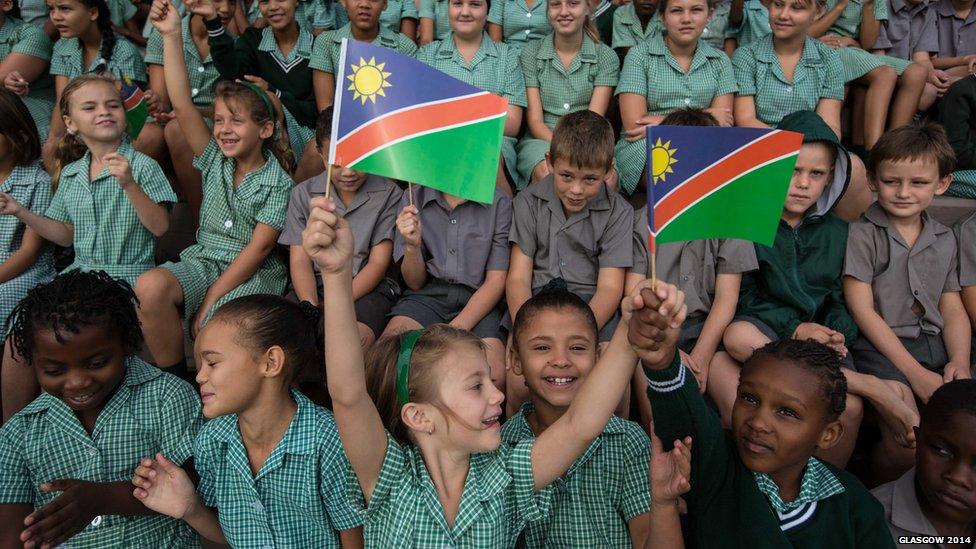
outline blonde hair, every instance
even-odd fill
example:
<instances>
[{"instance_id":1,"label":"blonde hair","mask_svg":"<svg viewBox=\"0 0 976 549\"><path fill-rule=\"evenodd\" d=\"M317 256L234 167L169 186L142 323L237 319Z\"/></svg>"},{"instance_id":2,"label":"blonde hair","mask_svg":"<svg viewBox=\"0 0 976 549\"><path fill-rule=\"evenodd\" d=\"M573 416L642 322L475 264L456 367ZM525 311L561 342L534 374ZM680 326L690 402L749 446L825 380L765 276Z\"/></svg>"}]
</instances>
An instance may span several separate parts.
<instances>
[{"instance_id":1,"label":"blonde hair","mask_svg":"<svg viewBox=\"0 0 976 549\"><path fill-rule=\"evenodd\" d=\"M276 129L272 136L263 140L262 148L269 151L287 173L293 174L297 164L294 154L284 132L279 129L276 120L276 113L269 110L270 100L261 97L250 87L231 81L222 81L216 87L214 96L216 101L221 99L233 113L235 105L241 105L248 111L253 122L259 125L263 125L270 122Z\"/></svg>"},{"instance_id":2,"label":"blonde hair","mask_svg":"<svg viewBox=\"0 0 976 549\"><path fill-rule=\"evenodd\" d=\"M61 172L65 166L81 158L88 151L88 147L80 137L72 133L66 131L64 135L59 142L57 149L54 154L54 161L52 177L52 186L56 191L59 181ZM87 74L76 77L69 82L62 91L59 102L59 112L62 117L70 117L71 98L73 94L87 84L99 82L109 85L118 94L120 102L122 99L121 92L117 81L114 77L101 73L96 74Z\"/></svg>"}]
</instances>

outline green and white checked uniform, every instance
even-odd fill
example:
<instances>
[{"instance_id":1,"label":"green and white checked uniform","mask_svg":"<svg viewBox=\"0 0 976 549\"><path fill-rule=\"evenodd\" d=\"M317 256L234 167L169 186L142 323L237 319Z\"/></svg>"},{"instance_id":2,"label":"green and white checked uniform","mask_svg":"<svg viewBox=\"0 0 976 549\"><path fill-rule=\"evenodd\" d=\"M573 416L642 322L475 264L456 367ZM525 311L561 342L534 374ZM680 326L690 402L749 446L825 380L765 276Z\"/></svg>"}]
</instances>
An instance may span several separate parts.
<instances>
[{"instance_id":1,"label":"green and white checked uniform","mask_svg":"<svg viewBox=\"0 0 976 549\"><path fill-rule=\"evenodd\" d=\"M451 31L450 23L448 13L449 0L420 0L419 17L433 20L434 24L434 40L444 40Z\"/></svg>"},{"instance_id":2,"label":"green and white checked uniform","mask_svg":"<svg viewBox=\"0 0 976 549\"><path fill-rule=\"evenodd\" d=\"M252 26L258 19L263 18L259 8L259 0L251 0L251 4L247 8L245 15L248 21Z\"/></svg>"},{"instance_id":3,"label":"green and white checked uniform","mask_svg":"<svg viewBox=\"0 0 976 549\"><path fill-rule=\"evenodd\" d=\"M702 33L701 39L716 49L723 51L725 39L728 32L729 23L728 23L731 4L730 0L719 0L714 4L713 13Z\"/></svg>"},{"instance_id":4,"label":"green and white checked uniform","mask_svg":"<svg viewBox=\"0 0 976 549\"><path fill-rule=\"evenodd\" d=\"M135 5L129 0L105 0L109 9L111 22L115 25L121 28L125 28L125 23L136 15L137 9Z\"/></svg>"},{"instance_id":5,"label":"green and white checked uniform","mask_svg":"<svg viewBox=\"0 0 976 549\"><path fill-rule=\"evenodd\" d=\"M0 193L7 193L29 210L33 212L44 212L50 204L52 192L50 176L44 171L42 163L38 160L26 165L15 166L9 176L0 183ZM5 325L11 312L18 302L26 296L27 292L39 284L50 281L55 273L50 247L45 246L33 263L23 273L12 279L5 282L0 282L0 334L6 333ZM20 249L26 226L12 215L0 215L0 265L6 261Z\"/></svg>"},{"instance_id":6,"label":"green and white checked uniform","mask_svg":"<svg viewBox=\"0 0 976 549\"><path fill-rule=\"evenodd\" d=\"M617 85L619 74L619 62L616 54L608 45L595 43L585 32L581 48L567 70L556 53L552 34L524 46L520 59L526 88L537 88L540 93L545 124L552 130L563 115L588 109L594 88L600 86L613 88ZM533 168L544 159L550 145L548 141L532 138L528 133L518 142L518 170L522 183L529 181Z\"/></svg>"},{"instance_id":7,"label":"green and white checked uniform","mask_svg":"<svg viewBox=\"0 0 976 549\"><path fill-rule=\"evenodd\" d=\"M775 127L785 116L800 110L815 111L820 98L844 100L843 67L837 52L819 41L808 37L805 42L802 54L796 66L792 81L786 78L773 47L773 36L770 34L735 52L732 59L740 96L753 96L757 118L762 122Z\"/></svg>"},{"instance_id":8,"label":"green and white checked uniform","mask_svg":"<svg viewBox=\"0 0 976 549\"><path fill-rule=\"evenodd\" d=\"M133 82L147 83L145 63L140 53L132 43L119 36L114 45L111 59L106 63L102 57L94 59L88 67L83 67L83 60L80 41L76 38L61 38L54 44L50 70L51 74L65 76L70 79L81 75L99 72L100 68L110 75L116 78L123 76L130 78Z\"/></svg>"},{"instance_id":9,"label":"green and white checked uniform","mask_svg":"<svg viewBox=\"0 0 976 549\"><path fill-rule=\"evenodd\" d=\"M47 35L40 28L20 20L7 17L0 29L0 61L12 53L18 53L49 62L51 59L53 44ZM28 96L21 98L27 107L36 126L42 143L46 140L53 112L55 95L54 80L50 73L46 71L29 84Z\"/></svg>"},{"instance_id":10,"label":"green and white checked uniform","mask_svg":"<svg viewBox=\"0 0 976 549\"><path fill-rule=\"evenodd\" d=\"M193 166L202 172L203 194L199 228L196 235L197 243L180 252L180 262L169 262L161 266L174 273L180 284L184 298L185 320L191 321L203 302L209 288L251 240L256 224L261 223L281 232L283 227L293 181L269 152L265 152L266 162L262 167L245 175L236 188L233 182L236 161L223 155L215 140L211 139L203 153L194 158ZM252 277L220 298L207 314L207 320L224 303L237 297L255 294L283 294L287 277L285 267L276 253L272 252L266 258Z\"/></svg>"},{"instance_id":11,"label":"green and white checked uniform","mask_svg":"<svg viewBox=\"0 0 976 549\"><path fill-rule=\"evenodd\" d=\"M657 13L653 14L645 27L641 23L635 11L633 3L628 3L617 8L613 14L613 31L612 48L631 48L657 34L661 34L663 30L661 20Z\"/></svg>"},{"instance_id":12,"label":"green and white checked uniform","mask_svg":"<svg viewBox=\"0 0 976 549\"><path fill-rule=\"evenodd\" d=\"M73 225L74 262L65 270L103 270L113 277L123 279L133 285L139 275L155 266L155 237L139 220L135 209L125 192L119 187L118 180L103 169L93 181L89 181L91 153L87 151L82 158L62 168L58 188L45 215L49 218ZM123 140L117 152L129 161L133 178L152 201L158 204L176 202L177 198L159 165L149 157L134 150L129 142Z\"/></svg>"},{"instance_id":13,"label":"green and white checked uniform","mask_svg":"<svg viewBox=\"0 0 976 549\"><path fill-rule=\"evenodd\" d=\"M846 491L843 485L828 468L815 457L810 457L803 475L799 495L792 501L787 503L781 499L778 486L770 476L764 473L752 472L760 492L766 497L774 511L781 515L789 513L807 505Z\"/></svg>"},{"instance_id":14,"label":"green and white checked uniform","mask_svg":"<svg viewBox=\"0 0 976 549\"><path fill-rule=\"evenodd\" d=\"M22 20L43 30L44 25L49 19L49 11L45 1L41 0L19 0L18 3L20 7L20 14Z\"/></svg>"},{"instance_id":15,"label":"green and white checked uniform","mask_svg":"<svg viewBox=\"0 0 976 549\"><path fill-rule=\"evenodd\" d=\"M646 434L636 423L612 417L599 438L595 439L564 475L553 483L553 496L549 515L541 520L529 522L525 528L524 545L527 549L581 547L630 549L632 545L627 521L650 511L650 485L648 477L648 466L650 459L650 442ZM529 401L523 405L519 412L505 423L501 433L503 444L514 445L525 440L533 440L535 436L527 420L534 408Z\"/></svg>"},{"instance_id":16,"label":"green and white checked uniform","mask_svg":"<svg viewBox=\"0 0 976 549\"><path fill-rule=\"evenodd\" d=\"M664 42L662 35L657 35L630 49L625 59L616 94L631 93L641 95L647 99L648 115L663 116L679 108L707 108L716 97L737 92L737 88L731 61L724 53L699 40L688 74L684 72ZM631 143L622 138L617 143L615 151L620 186L628 195L635 190L645 163L646 146L643 140Z\"/></svg>"},{"instance_id":17,"label":"green and white checked uniform","mask_svg":"<svg viewBox=\"0 0 976 549\"><path fill-rule=\"evenodd\" d=\"M900 76L911 63L910 61L882 55L877 55L857 47L845 47L837 50L844 67L845 83L853 81L878 67L891 66ZM826 34L858 39L859 35L863 6L862 0L849 0L847 5L840 15ZM873 10L875 18L879 21L884 21L888 19L887 6L887 0L873 3ZM826 10L831 10L836 4L838 0L827 0Z\"/></svg>"},{"instance_id":18,"label":"green and white checked uniform","mask_svg":"<svg viewBox=\"0 0 976 549\"><path fill-rule=\"evenodd\" d=\"M530 9L525 0L494 0L491 4L487 18L488 22L502 26L504 35L503 39L504 43L521 45L535 39L540 39L552 31L547 15L547 0L534 0Z\"/></svg>"},{"instance_id":19,"label":"green and white checked uniform","mask_svg":"<svg viewBox=\"0 0 976 549\"><path fill-rule=\"evenodd\" d=\"M413 0L388 0L387 7L381 14L379 24L386 27L394 32L400 33L401 21L404 19L410 19L419 20L417 8Z\"/></svg>"},{"instance_id":20,"label":"green and white checked uniform","mask_svg":"<svg viewBox=\"0 0 976 549\"><path fill-rule=\"evenodd\" d=\"M134 356L125 358L125 375L116 391L107 401L98 416L92 434L88 433L65 402L47 393L42 394L0 428L0 503L21 503L40 508L54 500L59 494L40 492L40 484L60 479L76 479L99 483L130 482L141 458L160 452L177 464L181 464L191 456L193 442L201 423L201 403L196 391L189 384L146 363ZM110 547L147 549L198 547L196 533L182 521L161 515L141 516L104 515L95 518L86 528L66 542L62 547L100 549Z\"/></svg>"},{"instance_id":21,"label":"green and white checked uniform","mask_svg":"<svg viewBox=\"0 0 976 549\"><path fill-rule=\"evenodd\" d=\"M469 65L456 49L452 31L444 40L435 41L421 48L417 53L418 60L452 77L505 98L510 105L526 108L527 103L523 76L519 61L519 52L517 48L505 43L496 43L488 36L487 32L483 32L481 45ZM525 185L519 180L517 167L516 142L515 137L503 136L501 153L507 170L516 181L516 185L520 188Z\"/></svg>"},{"instance_id":22,"label":"green and white checked uniform","mask_svg":"<svg viewBox=\"0 0 976 549\"><path fill-rule=\"evenodd\" d=\"M220 76L209 53L205 58L201 59L196 43L192 39L190 29L190 14L183 17L181 25L183 42L184 60L186 65L192 99L194 104L199 107L212 107L214 99L214 91L216 83L220 80ZM149 37L146 49L145 63L163 66L163 43L161 35L154 28Z\"/></svg>"},{"instance_id":23,"label":"green and white checked uniform","mask_svg":"<svg viewBox=\"0 0 976 549\"><path fill-rule=\"evenodd\" d=\"M727 37L733 37L737 38L738 48L746 47L761 38L771 34L771 29L769 21L769 11L760 0L746 0L743 7L743 19L738 29L728 29L726 33Z\"/></svg>"},{"instance_id":24,"label":"green and white checked uniform","mask_svg":"<svg viewBox=\"0 0 976 549\"><path fill-rule=\"evenodd\" d=\"M335 75L341 49L341 42L344 37L353 41L350 24L348 23L342 27L336 30L324 32L315 38L311 58L309 64L311 68ZM394 32L380 25L379 33L372 43L412 57L417 53L417 46L413 41L398 32Z\"/></svg>"},{"instance_id":25,"label":"green and white checked uniform","mask_svg":"<svg viewBox=\"0 0 976 549\"><path fill-rule=\"evenodd\" d=\"M535 492L532 472L531 451L534 440L524 441L514 446L503 444L494 452L472 454L458 511L453 528L448 526L432 480L419 451L415 446L403 446L388 434L386 454L368 506L365 511L364 537L366 547L390 549L434 548L453 547L459 549L507 549L515 547L517 539L528 521L540 519L548 515L552 498L552 485ZM357 481L352 476L355 491L360 491Z\"/></svg>"},{"instance_id":26,"label":"green and white checked uniform","mask_svg":"<svg viewBox=\"0 0 976 549\"><path fill-rule=\"evenodd\" d=\"M362 516L347 492L348 480L353 474L343 451L332 412L315 404L294 389L291 393L298 406L295 415L281 440L267 457L257 474L253 475L247 453L241 437L236 413L209 420L201 429L194 445L195 467L200 476L198 492L207 506L217 508L222 532L231 546L241 548L282 547L327 549L340 547L338 532L362 525Z\"/></svg>"},{"instance_id":27,"label":"green and white checked uniform","mask_svg":"<svg viewBox=\"0 0 976 549\"><path fill-rule=\"evenodd\" d=\"M340 0L318 0L315 5L314 21L313 25L315 29L321 29L334 30L340 28L349 23L348 15L345 10Z\"/></svg>"}]
</instances>

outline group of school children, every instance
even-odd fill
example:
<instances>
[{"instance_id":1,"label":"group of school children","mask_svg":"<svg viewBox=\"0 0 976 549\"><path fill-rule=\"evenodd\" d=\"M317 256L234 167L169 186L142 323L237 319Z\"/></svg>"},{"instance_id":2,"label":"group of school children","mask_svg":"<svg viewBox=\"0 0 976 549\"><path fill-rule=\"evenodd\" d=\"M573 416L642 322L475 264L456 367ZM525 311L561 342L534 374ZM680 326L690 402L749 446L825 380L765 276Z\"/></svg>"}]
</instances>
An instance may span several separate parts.
<instances>
[{"instance_id":1,"label":"group of school children","mask_svg":"<svg viewBox=\"0 0 976 549\"><path fill-rule=\"evenodd\" d=\"M976 14L973 0L631 0L200 0L22 0L0 0L0 337L0 548L13 547L432 547L496 548L697 547L976 547L976 381L971 380L976 312L976 211L950 229L927 212L961 170L976 168ZM489 205L327 163L341 40L365 40L400 52L509 100L493 201ZM657 125L775 127L804 135L773 245L718 239L661 245L650 255L644 196L646 127ZM133 139L129 135L119 79L143 85L151 119ZM156 243L175 229L195 229L194 243L166 258ZM193 227L172 227L171 205L185 201Z\"/></svg>"}]
</instances>

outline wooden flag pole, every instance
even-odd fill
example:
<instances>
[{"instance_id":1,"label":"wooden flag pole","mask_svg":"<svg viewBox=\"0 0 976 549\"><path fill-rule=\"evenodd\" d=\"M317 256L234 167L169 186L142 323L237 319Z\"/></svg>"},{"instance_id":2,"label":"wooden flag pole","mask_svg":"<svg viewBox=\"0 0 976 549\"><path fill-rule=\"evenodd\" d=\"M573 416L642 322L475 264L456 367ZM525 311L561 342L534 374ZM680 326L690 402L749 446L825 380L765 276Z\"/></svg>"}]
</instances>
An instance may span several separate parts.
<instances>
[{"instance_id":1,"label":"wooden flag pole","mask_svg":"<svg viewBox=\"0 0 976 549\"><path fill-rule=\"evenodd\" d=\"M331 188L332 184L331 183L332 163L328 163L327 170L327 178L325 190L325 197L330 199Z\"/></svg>"},{"instance_id":2,"label":"wooden flag pole","mask_svg":"<svg viewBox=\"0 0 976 549\"><path fill-rule=\"evenodd\" d=\"M414 201L412 189L412 182L408 181L408 190L409 204L410 206L414 206Z\"/></svg>"},{"instance_id":3,"label":"wooden flag pole","mask_svg":"<svg viewBox=\"0 0 976 549\"><path fill-rule=\"evenodd\" d=\"M656 251L650 251L650 267L651 287L654 292L657 288L656 263Z\"/></svg>"}]
</instances>

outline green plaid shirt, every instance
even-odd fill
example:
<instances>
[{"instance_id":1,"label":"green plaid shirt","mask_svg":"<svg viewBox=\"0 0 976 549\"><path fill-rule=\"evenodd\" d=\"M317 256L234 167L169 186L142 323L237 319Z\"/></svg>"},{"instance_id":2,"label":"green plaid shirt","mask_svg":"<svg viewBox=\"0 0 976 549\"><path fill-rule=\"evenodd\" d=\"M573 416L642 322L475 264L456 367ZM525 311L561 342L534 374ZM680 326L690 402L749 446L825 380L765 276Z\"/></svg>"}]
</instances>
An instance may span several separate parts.
<instances>
[{"instance_id":1,"label":"green plaid shirt","mask_svg":"<svg viewBox=\"0 0 976 549\"><path fill-rule=\"evenodd\" d=\"M535 492L531 460L532 439L513 446L503 444L497 451L470 455L469 469L453 529L448 526L431 478L418 448L411 446L404 447L388 434L386 454L366 512L364 532L366 547L392 549L454 547L458 549L512 548L528 520L539 520L548 514L552 495L551 486ZM351 482L357 493L360 487L353 476Z\"/></svg>"},{"instance_id":2,"label":"green plaid shirt","mask_svg":"<svg viewBox=\"0 0 976 549\"><path fill-rule=\"evenodd\" d=\"M0 60L4 59L11 53L19 53L46 61L51 61L53 44L46 34L38 27L20 20L8 17L0 28ZM49 72L46 72L30 83L28 95L22 99L29 111L39 131L42 143L46 138L51 119L55 94L54 80Z\"/></svg>"},{"instance_id":3,"label":"green plaid shirt","mask_svg":"<svg viewBox=\"0 0 976 549\"><path fill-rule=\"evenodd\" d=\"M283 437L267 458L256 475L252 474L249 459L241 437L236 413L209 420L201 430L194 446L195 467L200 476L198 491L207 506L217 507L222 531L230 545L240 548L279 547L339 548L338 531L357 527L362 524L361 513L355 509L346 489L352 473L342 448L332 413L293 390L291 394L298 406L296 413Z\"/></svg>"},{"instance_id":4,"label":"green plaid shirt","mask_svg":"<svg viewBox=\"0 0 976 549\"><path fill-rule=\"evenodd\" d=\"M392 31L399 33L402 19L418 19L418 10L413 0L388 0L387 7L381 14L380 21L380 25L386 27Z\"/></svg>"},{"instance_id":5,"label":"green plaid shirt","mask_svg":"<svg viewBox=\"0 0 976 549\"><path fill-rule=\"evenodd\" d=\"M424 18L432 19L435 25L434 34L434 40L441 40L445 38L451 30L450 23L448 17L448 10L449 0L420 0L419 17Z\"/></svg>"},{"instance_id":6,"label":"green plaid shirt","mask_svg":"<svg viewBox=\"0 0 976 549\"><path fill-rule=\"evenodd\" d=\"M315 38L312 54L309 66L314 69L335 75L341 49L341 42L343 38L353 40L350 24L348 23L342 27L336 30L324 32ZM379 33L372 43L401 53L412 57L416 54L417 48L416 44L411 40L398 32L394 32L381 25Z\"/></svg>"},{"instance_id":7,"label":"green plaid shirt","mask_svg":"<svg viewBox=\"0 0 976 549\"><path fill-rule=\"evenodd\" d=\"M613 31L612 48L629 48L641 43L653 36L661 33L663 29L661 20L656 11L652 16L646 27L642 25L631 2L617 8L613 15Z\"/></svg>"},{"instance_id":8,"label":"green plaid shirt","mask_svg":"<svg viewBox=\"0 0 976 549\"><path fill-rule=\"evenodd\" d=\"M581 49L567 70L555 51L552 33L540 40L531 42L523 47L520 60L526 88L537 88L541 96L545 124L553 129L562 115L588 109L595 86L612 87L617 86L619 74L619 59L610 47L596 43L588 36L584 34Z\"/></svg>"},{"instance_id":9,"label":"green plaid shirt","mask_svg":"<svg viewBox=\"0 0 976 549\"><path fill-rule=\"evenodd\" d=\"M54 45L51 59L50 74L65 76L70 79L83 74L95 73L103 66L105 72L117 78L125 76L136 82L145 83L147 79L145 63L142 56L133 44L119 36L114 45L111 59L107 61L100 57L94 59L88 67L84 67L81 46L78 38L60 38Z\"/></svg>"},{"instance_id":10,"label":"green plaid shirt","mask_svg":"<svg viewBox=\"0 0 976 549\"><path fill-rule=\"evenodd\" d=\"M64 401L44 392L0 429L0 503L27 503L39 508L53 501L58 494L40 492L39 485L54 480L71 478L100 483L129 482L140 459L160 452L179 465L191 456L192 442L201 424L201 404L198 396L189 384L146 363L133 355L125 360L125 375L118 388L105 404L98 416L92 434L87 433L73 412ZM156 549L166 547L196 547L196 536L185 523L165 516L133 516L105 515L96 517L88 527L65 543L65 547L98 549L109 547Z\"/></svg>"},{"instance_id":11,"label":"green plaid shirt","mask_svg":"<svg viewBox=\"0 0 976 549\"><path fill-rule=\"evenodd\" d=\"M859 36L859 30L862 16L863 6L862 0L849 0L847 5L841 14L827 32L828 35L835 35L856 38ZM873 14L878 21L884 21L888 19L887 5L888 1L875 1L873 4ZM827 0L826 6L826 10L831 10L837 4L837 0Z\"/></svg>"},{"instance_id":12,"label":"green plaid shirt","mask_svg":"<svg viewBox=\"0 0 976 549\"><path fill-rule=\"evenodd\" d=\"M769 11L760 0L746 0L743 7L743 19L738 29L728 29L727 36L738 38L738 48L743 48L764 37L772 33L769 21Z\"/></svg>"},{"instance_id":13,"label":"green plaid shirt","mask_svg":"<svg viewBox=\"0 0 976 549\"><path fill-rule=\"evenodd\" d=\"M469 65L456 49L452 32L443 40L430 43L417 51L417 59L424 63L433 67L448 75L507 99L509 104L525 108L527 104L523 75L519 65L518 50L504 43L497 43L490 39L487 33L483 32L481 45Z\"/></svg>"},{"instance_id":14,"label":"green plaid shirt","mask_svg":"<svg viewBox=\"0 0 976 549\"><path fill-rule=\"evenodd\" d=\"M211 139L203 153L194 159L193 165L202 172L204 184L199 229L196 236L198 242L183 252L180 257L204 257L222 262L231 262L250 241L257 223L262 223L278 231L283 228L291 191L294 185L293 181L270 153L265 153L266 162L262 167L247 174L235 188L233 180L236 161L223 155L216 141ZM272 252L261 267L273 266L283 268L280 259Z\"/></svg>"},{"instance_id":15,"label":"green plaid shirt","mask_svg":"<svg viewBox=\"0 0 976 549\"><path fill-rule=\"evenodd\" d=\"M75 259L69 269L104 270L114 277L125 279L132 285L139 275L155 266L155 237L139 220L135 209L125 192L119 187L117 179L104 169L93 181L89 181L91 153L87 151L83 157L63 168L58 188L45 215L52 219L74 226L73 240ZM177 198L159 165L149 157L134 150L124 139L117 152L128 159L133 178L154 203L176 202Z\"/></svg>"},{"instance_id":16,"label":"green plaid shirt","mask_svg":"<svg viewBox=\"0 0 976 549\"><path fill-rule=\"evenodd\" d=\"M554 493L550 515L542 519L528 523L525 530L525 548L599 547L629 549L632 545L627 521L650 510L650 487L648 476L650 445L648 437L637 424L612 416L601 436L591 444L562 477L553 483ZM527 420L533 409L531 402L526 402L518 412L504 424L501 435L504 444L514 445L524 440L533 440L535 436Z\"/></svg>"},{"instance_id":17,"label":"green plaid shirt","mask_svg":"<svg viewBox=\"0 0 976 549\"><path fill-rule=\"evenodd\" d=\"M737 88L730 59L724 53L699 40L688 74L684 72L664 42L663 35L659 34L630 49L625 59L616 93L633 93L646 97L649 115L665 115L681 107L707 108L715 97L736 92Z\"/></svg>"},{"instance_id":18,"label":"green plaid shirt","mask_svg":"<svg viewBox=\"0 0 976 549\"><path fill-rule=\"evenodd\" d=\"M753 472L759 490L766 496L774 510L780 513L787 513L809 503L821 500L843 492L845 488L828 469L815 457L810 457L802 479L800 492L797 498L790 502L785 502L780 498L778 486L768 474Z\"/></svg>"},{"instance_id":19,"label":"green plaid shirt","mask_svg":"<svg viewBox=\"0 0 976 549\"><path fill-rule=\"evenodd\" d=\"M137 12L136 6L129 0L106 0L110 15L111 22L116 26L124 28L126 22L134 17Z\"/></svg>"},{"instance_id":20,"label":"green plaid shirt","mask_svg":"<svg viewBox=\"0 0 976 549\"><path fill-rule=\"evenodd\" d=\"M552 29L547 16L547 1L535 0L530 9L524 0L496 0L491 3L487 18L488 22L502 26L504 35L504 43L522 43L541 38L550 33Z\"/></svg>"},{"instance_id":21,"label":"green plaid shirt","mask_svg":"<svg viewBox=\"0 0 976 549\"><path fill-rule=\"evenodd\" d=\"M186 64L191 93L194 104L200 107L211 107L214 100L214 90L216 83L220 80L220 76L209 53L205 58L201 59L197 46L191 37L190 24L190 14L182 19L182 31L184 58ZM148 39L145 58L145 64L163 65L163 43L161 35L153 28Z\"/></svg>"},{"instance_id":22,"label":"green plaid shirt","mask_svg":"<svg viewBox=\"0 0 976 549\"><path fill-rule=\"evenodd\" d=\"M732 59L740 96L754 96L757 119L774 127L787 115L800 110L815 111L820 98L844 100L844 77L843 66L837 52L814 38L806 39L801 57L795 68L792 81L786 78L773 47L773 38L770 34L735 52Z\"/></svg>"}]
</instances>

